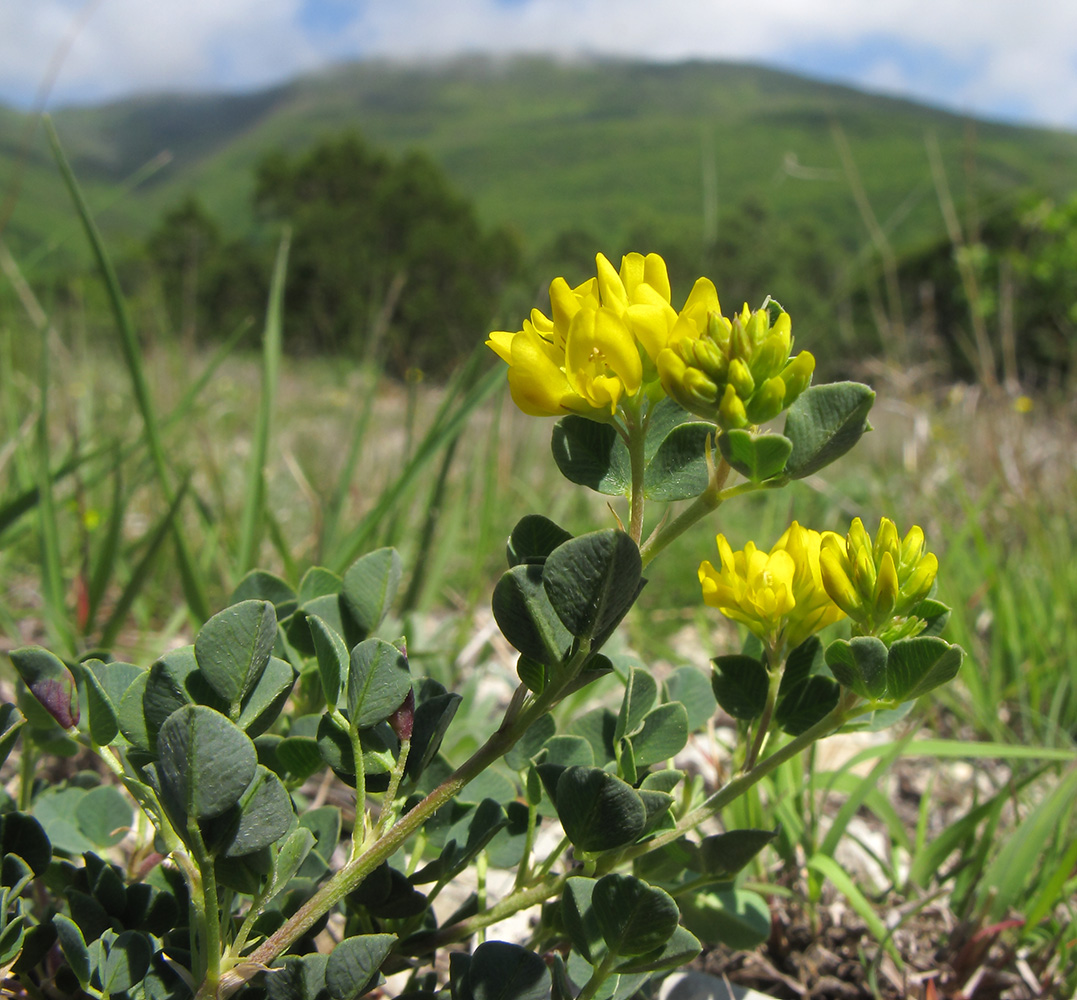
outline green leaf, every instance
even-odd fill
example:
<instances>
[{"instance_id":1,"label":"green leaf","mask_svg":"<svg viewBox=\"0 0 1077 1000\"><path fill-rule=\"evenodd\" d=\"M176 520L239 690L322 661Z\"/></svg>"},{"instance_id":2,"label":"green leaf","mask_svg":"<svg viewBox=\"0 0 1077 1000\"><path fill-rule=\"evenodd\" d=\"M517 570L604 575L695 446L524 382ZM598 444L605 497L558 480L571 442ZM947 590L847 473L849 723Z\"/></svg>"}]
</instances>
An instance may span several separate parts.
<instances>
[{"instance_id":1,"label":"green leaf","mask_svg":"<svg viewBox=\"0 0 1077 1000\"><path fill-rule=\"evenodd\" d=\"M273 605L266 601L250 600L233 606L215 615L204 624L196 637L194 650L199 670L216 693L230 705L238 705L254 686L268 663L277 634L276 614Z\"/></svg>"},{"instance_id":2,"label":"green leaf","mask_svg":"<svg viewBox=\"0 0 1077 1000\"><path fill-rule=\"evenodd\" d=\"M41 646L30 646L13 650L8 654L21 678L33 696L62 729L70 729L78 724L80 715L77 688L72 674L63 661Z\"/></svg>"},{"instance_id":3,"label":"green leaf","mask_svg":"<svg viewBox=\"0 0 1077 1000\"><path fill-rule=\"evenodd\" d=\"M884 643L874 636L855 636L851 640L837 639L828 646L825 653L826 662L836 680L862 697L872 700L884 697L886 693L888 652Z\"/></svg>"},{"instance_id":4,"label":"green leaf","mask_svg":"<svg viewBox=\"0 0 1077 1000\"><path fill-rule=\"evenodd\" d=\"M56 932L61 951L80 985L84 987L90 982L91 966L90 957L83 934L75 922L62 913L56 913L52 918L52 925Z\"/></svg>"},{"instance_id":5,"label":"green leaf","mask_svg":"<svg viewBox=\"0 0 1077 1000\"><path fill-rule=\"evenodd\" d=\"M592 896L595 884L595 879L583 877L570 877L566 882L561 901L561 918L566 933L574 949L594 966L605 954L606 948L600 927L592 905Z\"/></svg>"},{"instance_id":6,"label":"green leaf","mask_svg":"<svg viewBox=\"0 0 1077 1000\"><path fill-rule=\"evenodd\" d=\"M41 877L52 859L52 847L42 825L32 816L18 812L0 814L0 857L15 855L29 866L35 877ZM3 876L3 885L10 887L14 882L8 877L7 866L5 862Z\"/></svg>"},{"instance_id":7,"label":"green leaf","mask_svg":"<svg viewBox=\"0 0 1077 1000\"><path fill-rule=\"evenodd\" d=\"M669 894L660 888L654 887L631 875L609 874L596 881L591 901L597 923L609 951L620 956L636 956L652 952L660 948L669 940L677 926L680 915L677 905Z\"/></svg>"},{"instance_id":8,"label":"green leaf","mask_svg":"<svg viewBox=\"0 0 1077 1000\"><path fill-rule=\"evenodd\" d=\"M164 723L158 738L159 775L163 788L190 814L200 819L218 816L237 802L254 777L257 761L254 744L245 733L221 714L203 706L184 706L172 714Z\"/></svg>"},{"instance_id":9,"label":"green leaf","mask_svg":"<svg viewBox=\"0 0 1077 1000\"><path fill-rule=\"evenodd\" d=\"M275 896L285 889L298 872L315 844L315 835L306 827L298 827L288 835L273 858L273 866L265 897L262 901L263 907Z\"/></svg>"},{"instance_id":10,"label":"green leaf","mask_svg":"<svg viewBox=\"0 0 1077 1000\"><path fill-rule=\"evenodd\" d=\"M115 786L104 785L88 790L76 807L74 817L79 831L94 844L100 847L113 847L123 839L132 824L133 810L128 800Z\"/></svg>"},{"instance_id":11,"label":"green leaf","mask_svg":"<svg viewBox=\"0 0 1077 1000\"><path fill-rule=\"evenodd\" d=\"M347 694L349 721L353 729L366 729L389 718L401 705L413 687L406 657L392 644L380 639L372 638L363 641L352 649Z\"/></svg>"},{"instance_id":12,"label":"green leaf","mask_svg":"<svg viewBox=\"0 0 1077 1000\"><path fill-rule=\"evenodd\" d=\"M318 954L309 954L301 958L289 957L283 959L280 966L269 970L265 973L264 982L267 1000L328 1000L325 982L327 964L329 956Z\"/></svg>"},{"instance_id":13,"label":"green leaf","mask_svg":"<svg viewBox=\"0 0 1077 1000\"><path fill-rule=\"evenodd\" d=\"M282 778L292 784L300 784L321 769L325 764L316 739L311 737L295 736L282 738L273 748L274 761L272 766ZM255 747L260 747L263 741L259 740Z\"/></svg>"},{"instance_id":14,"label":"green leaf","mask_svg":"<svg viewBox=\"0 0 1077 1000\"><path fill-rule=\"evenodd\" d=\"M631 475L628 451L613 425L597 422L574 414L563 417L554 427L551 443L554 459L560 471L569 481L607 495L627 496L631 488Z\"/></svg>"},{"instance_id":15,"label":"green leaf","mask_svg":"<svg viewBox=\"0 0 1077 1000\"><path fill-rule=\"evenodd\" d=\"M507 825L508 819L501 805L493 799L485 798L473 809L469 808L459 820L449 829L439 857L411 876L412 883L417 885L435 881L442 882L455 877L480 853L494 836Z\"/></svg>"},{"instance_id":16,"label":"green leaf","mask_svg":"<svg viewBox=\"0 0 1077 1000\"><path fill-rule=\"evenodd\" d=\"M354 1000L370 990L373 986L382 964L388 956L397 938L395 934L372 934L345 938L330 953L325 971L325 982L332 1000Z\"/></svg>"},{"instance_id":17,"label":"green leaf","mask_svg":"<svg viewBox=\"0 0 1077 1000\"><path fill-rule=\"evenodd\" d=\"M269 661L258 680L243 702L236 723L252 738L259 736L276 720L288 699L295 682L295 674L290 663L276 657L270 657Z\"/></svg>"},{"instance_id":18,"label":"green leaf","mask_svg":"<svg viewBox=\"0 0 1077 1000\"><path fill-rule=\"evenodd\" d=\"M640 797L631 786L613 775L600 769L573 765L565 769L557 779L555 806L565 832L574 846L581 850L593 852L608 850L631 843L642 833L646 822L646 809Z\"/></svg>"},{"instance_id":19,"label":"green leaf","mask_svg":"<svg viewBox=\"0 0 1077 1000\"><path fill-rule=\"evenodd\" d=\"M230 597L228 605L234 605L247 600L266 600L274 606L278 621L283 621L295 611L298 605L297 593L281 578L266 571L256 569L249 572L242 578Z\"/></svg>"},{"instance_id":20,"label":"green leaf","mask_svg":"<svg viewBox=\"0 0 1077 1000\"><path fill-rule=\"evenodd\" d=\"M119 731L119 709L124 695L137 676L143 673L141 668L132 664L117 662L104 663L96 658L82 663L86 689L86 705L91 737L98 745L106 746L114 740Z\"/></svg>"},{"instance_id":21,"label":"green leaf","mask_svg":"<svg viewBox=\"0 0 1077 1000\"><path fill-rule=\"evenodd\" d=\"M214 820L206 836L207 842L211 843L215 852L229 858L247 855L273 844L285 836L295 819L291 799L280 780L273 772L259 764L253 779L244 791L236 805Z\"/></svg>"},{"instance_id":22,"label":"green leaf","mask_svg":"<svg viewBox=\"0 0 1077 1000\"><path fill-rule=\"evenodd\" d=\"M629 670L625 691L618 715L614 739L619 740L625 736L635 734L642 724L645 716L655 703L658 687L653 675L648 671L632 666Z\"/></svg>"},{"instance_id":23,"label":"green leaf","mask_svg":"<svg viewBox=\"0 0 1077 1000\"><path fill-rule=\"evenodd\" d=\"M776 838L778 830L740 829L706 837L702 840L696 853L696 862L700 871L712 876L719 881L728 881L746 867L754 857Z\"/></svg>"},{"instance_id":24,"label":"green leaf","mask_svg":"<svg viewBox=\"0 0 1077 1000\"><path fill-rule=\"evenodd\" d=\"M545 752L543 762L558 765L562 767L577 766L593 767L595 763L593 747L585 738L569 734L552 736L544 745Z\"/></svg>"},{"instance_id":25,"label":"green leaf","mask_svg":"<svg viewBox=\"0 0 1077 1000\"><path fill-rule=\"evenodd\" d=\"M342 705L346 691L350 660L348 650L341 636L318 615L307 615L307 621L313 642L321 684L327 707L331 710L338 710Z\"/></svg>"},{"instance_id":26,"label":"green leaf","mask_svg":"<svg viewBox=\"0 0 1077 1000\"><path fill-rule=\"evenodd\" d=\"M655 501L671 502L699 496L709 485L710 473L706 459L709 439L712 447L717 430L713 424L701 422L680 423L665 436L646 465L644 479L644 494Z\"/></svg>"},{"instance_id":27,"label":"green leaf","mask_svg":"<svg viewBox=\"0 0 1077 1000\"><path fill-rule=\"evenodd\" d=\"M530 514L525 516L516 524L508 540L506 554L509 567L530 563L542 563L555 548L572 538L571 534L551 520L539 514Z\"/></svg>"},{"instance_id":28,"label":"green leaf","mask_svg":"<svg viewBox=\"0 0 1077 1000\"><path fill-rule=\"evenodd\" d=\"M394 548L382 548L358 558L345 573L341 590L341 599L351 620L360 632L358 638L367 638L383 620L396 596L402 573L402 560Z\"/></svg>"},{"instance_id":29,"label":"green leaf","mask_svg":"<svg viewBox=\"0 0 1077 1000\"><path fill-rule=\"evenodd\" d=\"M554 610L571 634L579 638L590 638L606 634L618 623L634 602L641 584L642 564L638 547L625 532L609 529L578 536L558 547L547 559L542 574L543 584Z\"/></svg>"},{"instance_id":30,"label":"green leaf","mask_svg":"<svg viewBox=\"0 0 1077 1000\"><path fill-rule=\"evenodd\" d=\"M795 479L803 478L824 468L851 449L869 427L867 417L876 395L868 386L853 382L838 382L809 388L800 395L789 408L783 433L794 445L785 468L786 474Z\"/></svg>"},{"instance_id":31,"label":"green leaf","mask_svg":"<svg viewBox=\"0 0 1077 1000\"><path fill-rule=\"evenodd\" d=\"M685 747L688 737L688 720L686 708L679 701L658 706L644 717L642 726L632 737L633 756L637 767L646 767L673 757Z\"/></svg>"},{"instance_id":32,"label":"green leaf","mask_svg":"<svg viewBox=\"0 0 1077 1000\"><path fill-rule=\"evenodd\" d=\"M730 429L722 433L718 441L722 456L730 466L753 483L762 483L781 474L793 450L793 442L783 435L771 433L755 434L743 429Z\"/></svg>"},{"instance_id":33,"label":"green leaf","mask_svg":"<svg viewBox=\"0 0 1077 1000\"><path fill-rule=\"evenodd\" d=\"M699 955L702 949L699 940L685 928L678 926L666 943L654 951L636 957L617 965L618 972L622 974L642 972L650 972L677 969L686 965Z\"/></svg>"},{"instance_id":34,"label":"green leaf","mask_svg":"<svg viewBox=\"0 0 1077 1000\"><path fill-rule=\"evenodd\" d=\"M765 900L757 894L748 890L734 889L726 891L703 891L685 895L680 901L683 925L706 945L723 944L735 950L749 950L765 942L771 934L771 915Z\"/></svg>"},{"instance_id":35,"label":"green leaf","mask_svg":"<svg viewBox=\"0 0 1077 1000\"><path fill-rule=\"evenodd\" d=\"M550 992L550 975L545 963L540 956L518 945L499 941L489 941L479 945L472 956L467 971L467 983L470 995L475 1000L546 1000Z\"/></svg>"},{"instance_id":36,"label":"green leaf","mask_svg":"<svg viewBox=\"0 0 1077 1000\"><path fill-rule=\"evenodd\" d=\"M506 753L504 760L507 766L514 771L523 771L534 757L538 754L542 747L554 734L556 730L556 725L552 717L548 714L539 716L528 728L511 749Z\"/></svg>"},{"instance_id":37,"label":"green leaf","mask_svg":"<svg viewBox=\"0 0 1077 1000\"><path fill-rule=\"evenodd\" d=\"M813 675L792 686L784 696L778 699L775 711L775 721L787 733L795 736L805 731L821 720L835 708L840 697L840 686L833 680L822 675Z\"/></svg>"},{"instance_id":38,"label":"green leaf","mask_svg":"<svg viewBox=\"0 0 1077 1000\"><path fill-rule=\"evenodd\" d=\"M712 662L714 668L711 679L712 690L718 703L725 712L736 719L750 721L760 716L764 710L769 684L766 668L758 659L740 654L732 654L715 658Z\"/></svg>"},{"instance_id":39,"label":"green leaf","mask_svg":"<svg viewBox=\"0 0 1077 1000\"><path fill-rule=\"evenodd\" d=\"M4 763L12 750L18 737L19 731L27 721L16 705L5 702L0 705L0 766Z\"/></svg>"},{"instance_id":40,"label":"green leaf","mask_svg":"<svg viewBox=\"0 0 1077 1000\"><path fill-rule=\"evenodd\" d=\"M153 951L150 941L144 934L129 930L123 932L109 945L103 972L103 987L107 994L112 995L120 994L143 982L145 976L150 967Z\"/></svg>"},{"instance_id":41,"label":"green leaf","mask_svg":"<svg viewBox=\"0 0 1077 1000\"><path fill-rule=\"evenodd\" d=\"M499 628L513 646L530 659L550 666L559 665L568 653L573 638L555 612L543 584L543 566L535 564L521 564L505 572L495 587L492 599L492 611Z\"/></svg>"},{"instance_id":42,"label":"green leaf","mask_svg":"<svg viewBox=\"0 0 1077 1000\"><path fill-rule=\"evenodd\" d=\"M679 668L664 680L665 700L672 702L679 702L684 705L688 715L689 732L696 732L702 729L714 714L717 707L716 700L711 686L705 674L696 667L687 665Z\"/></svg>"},{"instance_id":43,"label":"green leaf","mask_svg":"<svg viewBox=\"0 0 1077 1000\"><path fill-rule=\"evenodd\" d=\"M961 647L950 644L938 637L921 635L916 637L895 641L890 648L886 668L886 696L896 702L913 700L953 679L959 670L964 654Z\"/></svg>"},{"instance_id":44,"label":"green leaf","mask_svg":"<svg viewBox=\"0 0 1077 1000\"><path fill-rule=\"evenodd\" d=\"M447 692L441 684L431 679L426 679L421 683L416 700L410 749L405 774L415 782L438 753L445 735L462 701L462 696L454 692Z\"/></svg>"}]
</instances>

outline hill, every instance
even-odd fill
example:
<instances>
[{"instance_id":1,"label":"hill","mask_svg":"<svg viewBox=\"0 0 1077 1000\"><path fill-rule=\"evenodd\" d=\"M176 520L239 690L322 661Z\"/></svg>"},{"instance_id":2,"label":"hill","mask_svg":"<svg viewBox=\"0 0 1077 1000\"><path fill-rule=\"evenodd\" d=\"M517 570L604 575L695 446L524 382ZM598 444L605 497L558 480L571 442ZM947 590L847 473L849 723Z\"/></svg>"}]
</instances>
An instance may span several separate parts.
<instances>
[{"instance_id":1,"label":"hill","mask_svg":"<svg viewBox=\"0 0 1077 1000\"><path fill-rule=\"evenodd\" d=\"M252 231L251 168L268 149L300 150L321 136L352 127L391 151L426 150L477 205L484 222L510 226L530 250L568 230L584 230L612 247L643 230L690 236L712 235L721 213L750 199L791 223L806 218L853 251L866 240L832 131L836 123L846 136L873 209L899 246L910 247L938 235L943 229L925 151L925 134L937 134L956 198L984 203L1030 185L1061 194L1071 185L1077 158L1077 135L972 120L927 107L753 66L713 63L567 62L521 59L459 61L426 66L373 63L348 64L274 88L244 95L154 96L56 112L53 121L113 245L142 236L165 208L194 192L233 235ZM26 117L0 108L0 192L9 192L17 157L27 151L19 198L5 235L22 259L38 265L53 259L70 225L70 214L40 129L25 151ZM151 174L131 189L123 187L140 170ZM171 159L157 170L144 169L164 153Z\"/></svg>"}]
</instances>

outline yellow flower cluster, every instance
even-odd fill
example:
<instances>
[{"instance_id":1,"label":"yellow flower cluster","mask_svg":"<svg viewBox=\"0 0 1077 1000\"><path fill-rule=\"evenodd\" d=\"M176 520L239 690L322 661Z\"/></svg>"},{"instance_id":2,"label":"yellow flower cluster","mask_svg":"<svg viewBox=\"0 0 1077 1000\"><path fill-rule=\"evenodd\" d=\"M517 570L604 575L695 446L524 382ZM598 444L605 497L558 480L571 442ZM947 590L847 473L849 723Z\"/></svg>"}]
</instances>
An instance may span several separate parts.
<instances>
[{"instance_id":1,"label":"yellow flower cluster","mask_svg":"<svg viewBox=\"0 0 1077 1000\"><path fill-rule=\"evenodd\" d=\"M845 538L828 532L822 541L821 568L824 586L836 604L866 632L871 634L898 618L906 617L930 592L938 571L938 561L935 555L925 551L925 538L921 527L913 526L902 540L893 521L883 516L873 541L859 518L854 519Z\"/></svg>"},{"instance_id":2,"label":"yellow flower cluster","mask_svg":"<svg viewBox=\"0 0 1077 1000\"><path fill-rule=\"evenodd\" d=\"M824 627L844 617L844 613L830 598L823 586L820 568L821 535L814 530L803 528L795 520L768 553L748 542L743 550L734 553L724 535L717 536L721 567L717 570L708 560L701 563L698 573L705 603L720 610L726 616L745 625L767 645L776 651L783 645L791 649Z\"/></svg>"},{"instance_id":3,"label":"yellow flower cluster","mask_svg":"<svg viewBox=\"0 0 1077 1000\"><path fill-rule=\"evenodd\" d=\"M856 517L845 538L833 532L819 533L793 522L768 554L749 541L743 550L734 552L723 534L717 535L720 569L705 560L697 570L705 602L735 621L742 622L776 653L783 645L790 650L821 629L848 615L863 633L876 634L909 615L930 591L937 572L938 558L924 551L924 532L916 525L901 540L893 522L883 517L874 542Z\"/></svg>"},{"instance_id":4,"label":"yellow flower cluster","mask_svg":"<svg viewBox=\"0 0 1077 1000\"><path fill-rule=\"evenodd\" d=\"M653 359L665 344L678 315L670 304L670 285L665 262L656 254L643 255L634 253L624 256L619 273L601 253L596 257L597 276L572 289L562 277L550 285L551 318L535 308L518 332L494 331L486 343L509 365L509 383L513 400L523 412L538 416L560 416L570 411L604 421L615 415L622 400L636 396L644 382L645 366L653 373Z\"/></svg>"},{"instance_id":5,"label":"yellow flower cluster","mask_svg":"<svg viewBox=\"0 0 1077 1000\"><path fill-rule=\"evenodd\" d=\"M656 361L664 390L685 408L728 429L758 425L774 418L809 386L815 365L814 356L804 350L791 360L792 337L790 316L782 310L772 325L767 308L751 311L746 306L730 320L719 313L715 296L714 310L707 312L703 322L681 323Z\"/></svg>"},{"instance_id":6,"label":"yellow flower cluster","mask_svg":"<svg viewBox=\"0 0 1077 1000\"><path fill-rule=\"evenodd\" d=\"M562 277L550 284L550 317L535 308L519 331L493 331L486 342L509 366L509 383L513 399L522 411L536 416L559 416L571 411L600 421L611 419L622 406L646 394L665 392L687 409L728 429L766 422L790 404L810 383L815 361L807 351L789 359L792 342L790 318L783 311L772 325L767 310L748 311L747 306L730 320L722 316L717 293L710 279L698 279L679 313L671 304L671 290L666 264L658 254L625 254L618 272L602 253L596 257L596 276L573 289Z\"/></svg>"}]
</instances>

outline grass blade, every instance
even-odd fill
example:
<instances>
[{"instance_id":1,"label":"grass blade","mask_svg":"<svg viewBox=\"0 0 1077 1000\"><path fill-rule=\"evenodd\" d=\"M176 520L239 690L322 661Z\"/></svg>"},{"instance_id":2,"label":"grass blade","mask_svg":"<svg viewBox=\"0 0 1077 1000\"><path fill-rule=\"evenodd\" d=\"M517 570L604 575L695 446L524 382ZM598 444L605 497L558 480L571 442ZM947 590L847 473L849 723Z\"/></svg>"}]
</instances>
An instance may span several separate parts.
<instances>
[{"instance_id":1,"label":"grass blade","mask_svg":"<svg viewBox=\"0 0 1077 1000\"><path fill-rule=\"evenodd\" d=\"M354 561L378 528L383 518L398 505L403 494L431 458L462 432L467 419L476 408L504 384L504 374L502 368L493 368L471 385L454 409L449 412L454 396L450 388L446 390L446 398L430 429L396 479L382 493L377 503L341 542L335 557L327 567L339 573Z\"/></svg>"},{"instance_id":2,"label":"grass blade","mask_svg":"<svg viewBox=\"0 0 1077 1000\"><path fill-rule=\"evenodd\" d=\"M98 230L64 153L51 120L45 118L44 123L56 162L76 209L100 272L120 338L121 349L130 378L146 441L153 463L158 485L169 504L174 502L176 494L172 486L156 413L145 374L141 350L117 277ZM209 607L202 581L196 571L181 531L174 524L174 535L178 563L188 606L195 617L203 621L209 618Z\"/></svg>"},{"instance_id":3,"label":"grass blade","mask_svg":"<svg viewBox=\"0 0 1077 1000\"><path fill-rule=\"evenodd\" d=\"M840 892L844 895L853 909L864 922L869 931L884 948L900 969L903 967L903 962L885 924L879 917L874 907L843 869L829 855L817 854L807 861L807 866L826 879Z\"/></svg>"},{"instance_id":4,"label":"grass blade","mask_svg":"<svg viewBox=\"0 0 1077 1000\"><path fill-rule=\"evenodd\" d=\"M282 317L284 288L290 239L290 232L286 230L279 244L271 282L263 340L263 366L261 396L252 452L247 478L246 497L241 524L241 531L236 570L237 578L242 577L253 565L258 544L263 528L266 484L265 471L273 413L275 408L282 349Z\"/></svg>"},{"instance_id":5,"label":"grass blade","mask_svg":"<svg viewBox=\"0 0 1077 1000\"><path fill-rule=\"evenodd\" d=\"M148 578L154 562L162 545L170 532L174 533L175 520L189 483L185 480L181 485L166 513L150 535L146 548L141 557L102 630L99 642L106 649L112 645L134 602L141 592Z\"/></svg>"}]
</instances>

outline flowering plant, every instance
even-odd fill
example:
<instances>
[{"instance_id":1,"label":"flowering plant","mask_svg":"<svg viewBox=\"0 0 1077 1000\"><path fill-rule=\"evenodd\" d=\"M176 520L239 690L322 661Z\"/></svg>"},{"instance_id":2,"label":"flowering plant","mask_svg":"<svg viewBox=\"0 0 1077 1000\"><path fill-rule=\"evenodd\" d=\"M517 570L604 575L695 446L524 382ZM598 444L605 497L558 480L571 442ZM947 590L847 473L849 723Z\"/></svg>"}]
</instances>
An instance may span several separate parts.
<instances>
[{"instance_id":1,"label":"flowering plant","mask_svg":"<svg viewBox=\"0 0 1077 1000\"><path fill-rule=\"evenodd\" d=\"M506 362L512 399L527 414L559 418L552 435L554 460L569 481L628 501L628 520L575 536L540 514L525 515L508 538L508 567L492 591L493 618L517 653L518 685L499 722L469 758L451 763L441 749L463 699L432 679L413 676L405 640L379 635L404 571L398 553L382 548L361 558L341 577L314 566L295 586L261 571L244 577L227 608L204 623L191 645L165 653L147 668L98 656L68 663L38 646L11 652L24 689L19 704L0 709L0 759L22 738L25 780L32 779L34 754L64 738L95 754L121 785L64 788L74 818L49 828L24 811L1 812L0 964L33 994L153 999L230 997L312 1000L358 998L394 974L407 998L626 998L719 940L746 946L770 933L766 902L734 880L779 832L730 828L701 835L700 825L730 817L726 807L818 738L905 704L955 676L963 653L937 636L947 609L931 597L937 565L917 527L903 537L885 517L873 541L856 519L845 537L792 524L768 552L749 541L738 551L719 533L717 564L698 567L703 599L751 633L741 653L716 657L707 675L691 664L664 678L601 652L646 583L642 571L681 533L736 497L812 474L847 452L866 430L873 391L855 383L809 386L815 363L807 351L792 356L791 319L768 308L723 317L713 284L700 278L678 311L661 257L629 253L617 271L599 254L595 276L574 288L559 278L550 287L551 316L535 310L516 332L492 332L488 344ZM706 734L716 703L736 721L742 738L732 778L709 792L675 765L692 734ZM624 687L620 702L568 718L557 706L600 677L614 674ZM486 929L516 912L538 908L529 943L485 941ZM309 803L304 787L335 778L353 794L354 810ZM476 890L456 912L434 915L433 898L470 870ZM131 879L107 855L117 826L132 828ZM678 502L685 507L647 528L647 504ZM847 616L852 634L823 646L819 631ZM485 880L489 866L515 872L497 899ZM29 889L47 878L56 903L42 912ZM761 427L786 412L781 433Z\"/></svg>"}]
</instances>

